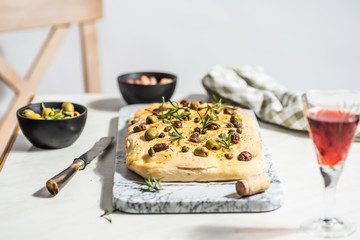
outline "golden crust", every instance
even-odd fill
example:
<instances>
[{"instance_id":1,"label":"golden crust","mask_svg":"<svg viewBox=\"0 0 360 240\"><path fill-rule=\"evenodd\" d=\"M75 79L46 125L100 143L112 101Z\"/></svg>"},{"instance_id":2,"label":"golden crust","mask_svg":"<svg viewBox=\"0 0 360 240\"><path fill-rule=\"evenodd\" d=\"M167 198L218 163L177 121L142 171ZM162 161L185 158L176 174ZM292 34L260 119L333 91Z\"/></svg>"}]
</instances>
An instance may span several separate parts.
<instances>
[{"instance_id":1,"label":"golden crust","mask_svg":"<svg viewBox=\"0 0 360 240\"><path fill-rule=\"evenodd\" d=\"M204 135L200 135L201 143L194 143L189 141L189 137L193 131L195 127L200 127L200 123L196 123L192 120L187 121L183 121L183 128L178 129L184 136L179 145L177 141L171 141L167 132L165 138L157 138L147 142L144 138L144 131L140 132L134 132L133 128L138 125L145 122L147 116L152 114L151 110L159 107L161 103L153 103L146 107L138 110L128 123L127 135L125 139L126 161L128 168L145 178L150 175L165 182L186 182L195 181L200 182L236 180L246 178L250 176L262 173L264 166L263 147L262 142L256 130L256 122L247 112L240 108L235 111L242 117L242 131L239 143L235 144L231 147L231 152L234 157L230 160L226 159L224 155L230 151L223 148L219 150L209 150L209 157L202 157L196 156L192 153L196 147L203 146L208 139L216 139L220 133L227 133L229 129L224 126L230 121L230 115L224 114L222 110L218 115L217 123L222 126L216 130L210 130ZM149 156L148 149L157 143L165 143L169 144L170 148L164 151L155 153L154 156ZM161 121L151 124L146 124L147 128L152 127L162 132L165 127L170 125ZM240 161L236 158L243 151L247 151L251 153L253 157L251 161ZM181 151L182 146L187 146L191 149L187 152ZM197 112L191 109L191 114L194 118L198 116ZM133 119L139 120L134 124L130 124ZM203 115L206 110L204 109L199 112Z\"/></svg>"}]
</instances>

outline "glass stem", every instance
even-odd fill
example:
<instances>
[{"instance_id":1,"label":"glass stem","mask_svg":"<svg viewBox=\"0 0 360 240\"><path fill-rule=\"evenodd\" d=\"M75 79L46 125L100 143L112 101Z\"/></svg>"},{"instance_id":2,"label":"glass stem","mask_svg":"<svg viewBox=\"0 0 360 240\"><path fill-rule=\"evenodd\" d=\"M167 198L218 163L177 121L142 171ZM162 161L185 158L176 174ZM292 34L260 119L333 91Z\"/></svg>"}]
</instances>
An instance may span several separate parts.
<instances>
[{"instance_id":1,"label":"glass stem","mask_svg":"<svg viewBox=\"0 0 360 240\"><path fill-rule=\"evenodd\" d=\"M325 187L324 198L324 212L323 219L325 220L329 220L334 219L335 215L334 216L335 208L336 196L335 198L336 187L334 186L327 186L329 187Z\"/></svg>"}]
</instances>

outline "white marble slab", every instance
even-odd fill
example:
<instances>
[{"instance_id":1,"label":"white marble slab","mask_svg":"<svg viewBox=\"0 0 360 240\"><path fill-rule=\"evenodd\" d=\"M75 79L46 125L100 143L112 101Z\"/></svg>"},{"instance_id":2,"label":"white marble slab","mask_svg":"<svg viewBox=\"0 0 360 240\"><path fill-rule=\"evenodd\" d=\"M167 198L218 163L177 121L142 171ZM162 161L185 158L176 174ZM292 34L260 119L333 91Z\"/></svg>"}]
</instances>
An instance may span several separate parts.
<instances>
[{"instance_id":1,"label":"white marble slab","mask_svg":"<svg viewBox=\"0 0 360 240\"><path fill-rule=\"evenodd\" d=\"M225 182L197 183L162 183L163 190L156 192L141 192L139 186L133 181L144 181L141 177L127 168L125 162L125 154L124 142L128 119L133 116L137 109L146 106L141 104L124 106L119 113L118 130L117 139L114 181L113 190L113 201L114 207L124 212L133 213L204 213L227 212L263 212L270 211L280 208L283 202L284 196L281 186L281 183L274 168L272 160L265 143L264 144L265 167L264 172L270 177L271 183L270 187L266 192L247 197L239 198L235 190L235 181ZM261 135L259 126L258 128L259 134ZM252 112L249 113L255 116Z\"/></svg>"}]
</instances>

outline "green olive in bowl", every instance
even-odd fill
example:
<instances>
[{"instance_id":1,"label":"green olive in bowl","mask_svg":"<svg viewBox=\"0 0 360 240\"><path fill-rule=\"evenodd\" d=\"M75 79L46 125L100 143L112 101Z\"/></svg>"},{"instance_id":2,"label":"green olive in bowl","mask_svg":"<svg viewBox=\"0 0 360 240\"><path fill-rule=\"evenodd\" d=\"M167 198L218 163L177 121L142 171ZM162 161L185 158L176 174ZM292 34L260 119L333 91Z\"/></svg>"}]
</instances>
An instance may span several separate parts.
<instances>
[{"instance_id":1,"label":"green olive in bowl","mask_svg":"<svg viewBox=\"0 0 360 240\"><path fill-rule=\"evenodd\" d=\"M70 102L65 102L62 104L62 108L64 112L74 112L75 110L74 105Z\"/></svg>"}]
</instances>

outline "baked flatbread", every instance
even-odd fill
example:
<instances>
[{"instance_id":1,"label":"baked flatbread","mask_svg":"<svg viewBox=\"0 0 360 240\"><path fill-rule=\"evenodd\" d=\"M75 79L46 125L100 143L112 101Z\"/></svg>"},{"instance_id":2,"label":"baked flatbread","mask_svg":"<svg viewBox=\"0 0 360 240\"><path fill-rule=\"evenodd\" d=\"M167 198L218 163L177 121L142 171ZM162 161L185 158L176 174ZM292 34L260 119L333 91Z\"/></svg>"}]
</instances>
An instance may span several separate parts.
<instances>
[{"instance_id":1,"label":"baked flatbread","mask_svg":"<svg viewBox=\"0 0 360 240\"><path fill-rule=\"evenodd\" d=\"M201 103L197 111L183 106L190 106L185 103L181 104L172 102L172 104L166 103L154 103L144 108L139 109L129 121L127 131L127 135L125 139L126 161L128 168L145 178L150 176L160 179L164 182L187 182L194 181L198 182L221 181L236 180L245 178L262 173L264 166L263 147L262 142L256 130L256 122L247 112L240 108L226 107L234 112L231 114L225 114L223 108L217 109L217 105L206 103ZM229 126L230 120L233 115L237 115L241 117L242 126L239 135L239 142L231 145L230 150L225 148L224 145L219 143L221 147L219 150L209 150L208 157L196 156L194 152L196 148L206 146L206 142L210 139L219 140L219 134L223 133L228 136L229 129L235 131L237 128ZM201 142L197 143L189 140L196 127L202 129L202 121L198 122L194 118L200 118L205 119L206 115L217 114L215 122L221 126L215 130L207 130L205 134L198 135ZM179 116L183 113L190 113L190 120L181 121L183 127L176 129L184 138L179 141L171 139L170 134L175 132L172 126L169 122L180 121L172 115ZM160 133L165 133L165 137L146 140L144 136L146 130L137 132L133 129L141 124L145 125L147 129L152 128L156 129ZM169 148L165 150L149 154L149 149L159 143L164 143L168 144ZM239 160L238 156L244 151L251 153L252 157L250 161ZM158 116L159 121L155 123L146 124L146 118L150 115L154 115ZM169 114L169 111L177 107L182 107L174 114ZM181 151L185 145L190 149L186 152ZM169 126L173 129L166 133L164 129ZM224 156L230 153L234 156L230 159ZM168 118L162 119L168 113Z\"/></svg>"}]
</instances>

